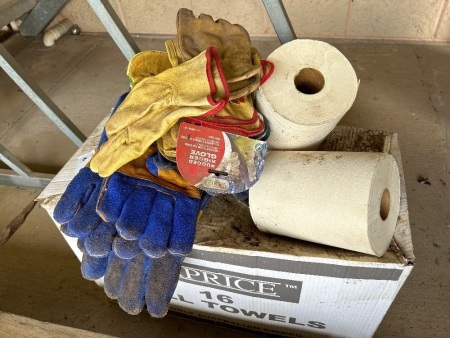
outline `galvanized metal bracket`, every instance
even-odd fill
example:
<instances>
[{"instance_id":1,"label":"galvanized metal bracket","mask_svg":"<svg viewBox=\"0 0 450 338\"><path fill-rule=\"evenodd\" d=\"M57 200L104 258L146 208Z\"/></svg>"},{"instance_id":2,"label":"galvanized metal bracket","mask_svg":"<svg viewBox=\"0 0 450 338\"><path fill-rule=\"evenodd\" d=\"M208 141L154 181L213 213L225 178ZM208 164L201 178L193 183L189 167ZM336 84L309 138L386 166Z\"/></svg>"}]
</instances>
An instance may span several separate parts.
<instances>
[{"instance_id":1,"label":"galvanized metal bracket","mask_svg":"<svg viewBox=\"0 0 450 338\"><path fill-rule=\"evenodd\" d=\"M22 90L62 132L72 140L77 146L81 146L86 139L86 137L59 108L38 85L23 69L0 42L0 66ZM40 188L44 188L50 181L53 176L48 174L34 173L22 163L0 144L0 160L13 170L6 170L2 169L0 172L0 184L16 185Z\"/></svg>"},{"instance_id":2,"label":"galvanized metal bracket","mask_svg":"<svg viewBox=\"0 0 450 338\"><path fill-rule=\"evenodd\" d=\"M285 9L282 0L262 0L270 19L278 37L281 44L289 42L296 39L296 36Z\"/></svg>"},{"instance_id":3,"label":"galvanized metal bracket","mask_svg":"<svg viewBox=\"0 0 450 338\"><path fill-rule=\"evenodd\" d=\"M6 164L7 166L11 168L10 170L6 169L0 169L0 184L5 185L23 186L37 188L42 189L46 187L50 182L55 175L39 173L35 173L15 157L4 147L0 143L0 160Z\"/></svg>"},{"instance_id":4,"label":"galvanized metal bracket","mask_svg":"<svg viewBox=\"0 0 450 338\"><path fill-rule=\"evenodd\" d=\"M0 43L0 66L16 83L23 91L42 111L53 123L79 147L86 139L86 137L71 121L48 96L26 72L22 68L9 53L4 46Z\"/></svg>"},{"instance_id":5,"label":"galvanized metal bracket","mask_svg":"<svg viewBox=\"0 0 450 338\"><path fill-rule=\"evenodd\" d=\"M19 0L21 1L15 0L17 1L0 1L0 28L1 28L9 24L13 21L27 14L36 4L36 0Z\"/></svg>"},{"instance_id":6,"label":"galvanized metal bracket","mask_svg":"<svg viewBox=\"0 0 450 338\"><path fill-rule=\"evenodd\" d=\"M51 22L68 0L40 0L34 7L20 26L19 29L21 36L36 36L40 34L50 22Z\"/></svg>"},{"instance_id":7,"label":"galvanized metal bracket","mask_svg":"<svg viewBox=\"0 0 450 338\"><path fill-rule=\"evenodd\" d=\"M114 9L111 5L108 0L88 0L89 4L115 42L127 59L127 60L131 60L132 57L140 51L140 50L136 43L131 36L119 18Z\"/></svg>"}]
</instances>

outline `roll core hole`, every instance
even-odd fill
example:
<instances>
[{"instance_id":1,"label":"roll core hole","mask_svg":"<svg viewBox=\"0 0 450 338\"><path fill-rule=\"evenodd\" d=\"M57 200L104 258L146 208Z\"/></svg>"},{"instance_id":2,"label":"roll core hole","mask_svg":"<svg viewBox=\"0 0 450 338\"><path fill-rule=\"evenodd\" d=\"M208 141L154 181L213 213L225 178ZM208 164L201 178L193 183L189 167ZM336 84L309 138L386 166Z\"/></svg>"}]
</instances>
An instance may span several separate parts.
<instances>
[{"instance_id":1,"label":"roll core hole","mask_svg":"<svg viewBox=\"0 0 450 338\"><path fill-rule=\"evenodd\" d=\"M386 220L389 214L390 208L390 193L388 189L386 187L383 192L380 203L380 216L383 221Z\"/></svg>"},{"instance_id":2,"label":"roll core hole","mask_svg":"<svg viewBox=\"0 0 450 338\"><path fill-rule=\"evenodd\" d=\"M315 69L311 68L302 68L299 73L295 76L294 81L295 86L301 93L310 95L315 94L319 92L324 88L325 80L321 72Z\"/></svg>"}]
</instances>

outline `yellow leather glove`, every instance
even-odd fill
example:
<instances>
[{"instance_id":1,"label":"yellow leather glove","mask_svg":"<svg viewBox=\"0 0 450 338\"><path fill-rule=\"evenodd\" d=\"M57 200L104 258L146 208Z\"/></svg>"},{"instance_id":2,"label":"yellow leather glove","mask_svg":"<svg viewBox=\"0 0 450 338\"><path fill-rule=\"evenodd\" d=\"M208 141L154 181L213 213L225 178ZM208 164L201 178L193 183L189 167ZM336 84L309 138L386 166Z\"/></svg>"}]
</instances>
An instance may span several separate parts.
<instances>
[{"instance_id":1,"label":"yellow leather glove","mask_svg":"<svg viewBox=\"0 0 450 338\"><path fill-rule=\"evenodd\" d=\"M105 129L109 140L103 144L91 160L91 169L102 177L108 177L118 169L127 163L139 157L158 139L164 135L180 118L215 113L224 107L228 100L229 91L227 82L222 70L220 59L215 48L209 48L194 58L176 67L168 69L153 77L144 78L137 82L116 112L106 124Z\"/></svg>"},{"instance_id":2,"label":"yellow leather glove","mask_svg":"<svg viewBox=\"0 0 450 338\"><path fill-rule=\"evenodd\" d=\"M164 71L172 67L168 54L164 52L151 50L153 51L147 51L141 52L135 55L130 61L127 68L127 75L130 81L130 87L133 88L137 83L146 78L151 76L155 76Z\"/></svg>"},{"instance_id":3,"label":"yellow leather glove","mask_svg":"<svg viewBox=\"0 0 450 338\"><path fill-rule=\"evenodd\" d=\"M247 137L254 137L264 132L265 127L264 120L260 117L255 109L252 94L229 101L223 109L213 115L210 114L186 119L188 122ZM191 11L181 9L178 14L179 19L183 21L190 20L194 20L198 26L204 23L204 27L197 27L197 29L207 36L201 42L205 46L209 43L223 43L217 40L225 34L227 28L231 27L232 29L229 33L233 32L237 34L242 29L248 37L244 28L238 25L232 25L224 20L218 20L218 22L212 22L212 18L206 15L202 15L196 20ZM176 149L179 126L179 122L172 127L170 131L162 136L157 142L159 152L167 159L173 162L176 162ZM174 67L183 63L184 59L181 49L176 47L177 39L166 41L167 54L170 62ZM250 47L250 60L251 64L261 69L265 73L269 71L267 67L271 65L261 65L261 56L256 48ZM227 39L221 46L222 55L230 57L232 52L235 52L235 46L231 44ZM245 67L242 65L233 67L235 70ZM208 36L207 32L207 28L212 30ZM230 93L230 96L237 95L237 93ZM258 74L257 78L259 82L261 79ZM229 80L227 77L227 82L231 85ZM232 49L229 52L226 48ZM238 57L237 62L241 62ZM231 59L228 64L231 65Z\"/></svg>"},{"instance_id":4,"label":"yellow leather glove","mask_svg":"<svg viewBox=\"0 0 450 338\"><path fill-rule=\"evenodd\" d=\"M238 135L249 137L254 137L263 133L265 129L264 120L258 114L254 107L251 95L237 100L229 101L224 108L214 115L206 115L184 119L194 124L200 125ZM176 150L179 127L180 123L177 123L165 134L161 138L157 140L158 151L169 161L176 162Z\"/></svg>"}]
</instances>

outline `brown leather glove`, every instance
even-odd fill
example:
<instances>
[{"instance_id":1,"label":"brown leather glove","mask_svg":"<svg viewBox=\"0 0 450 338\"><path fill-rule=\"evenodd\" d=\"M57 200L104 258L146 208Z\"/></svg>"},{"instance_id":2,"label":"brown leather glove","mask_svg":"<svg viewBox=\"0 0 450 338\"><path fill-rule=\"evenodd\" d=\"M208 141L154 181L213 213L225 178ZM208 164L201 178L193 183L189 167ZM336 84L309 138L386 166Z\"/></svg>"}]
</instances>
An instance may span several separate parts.
<instances>
[{"instance_id":1,"label":"brown leather glove","mask_svg":"<svg viewBox=\"0 0 450 338\"><path fill-rule=\"evenodd\" d=\"M237 24L232 24L222 18L215 21L211 16L202 13L197 19L191 10L183 8L178 11L177 20L177 39L166 41L166 45L173 67L176 61L179 64L184 62L193 58L208 48L212 46L216 48L220 57L225 75L230 88L230 99L236 99L247 95L253 92L259 87L262 74L261 65L252 63L252 49L249 35L245 28Z\"/></svg>"}]
</instances>

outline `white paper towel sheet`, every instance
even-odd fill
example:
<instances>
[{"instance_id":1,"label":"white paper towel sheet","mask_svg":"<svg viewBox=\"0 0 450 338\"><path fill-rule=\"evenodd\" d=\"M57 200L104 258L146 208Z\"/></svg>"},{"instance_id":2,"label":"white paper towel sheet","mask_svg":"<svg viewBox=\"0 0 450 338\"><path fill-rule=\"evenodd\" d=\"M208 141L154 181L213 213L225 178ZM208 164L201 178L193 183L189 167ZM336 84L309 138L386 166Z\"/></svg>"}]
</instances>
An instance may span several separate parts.
<instances>
[{"instance_id":1,"label":"white paper towel sheet","mask_svg":"<svg viewBox=\"0 0 450 338\"><path fill-rule=\"evenodd\" d=\"M322 41L298 39L282 45L269 55L268 60L274 63L275 67L273 74L256 92L256 108L268 119L271 130L271 134L268 140L269 148L278 149L314 150L331 131L352 105L356 97L358 86L358 82L355 71L350 63L342 53L334 47Z\"/></svg>"},{"instance_id":2,"label":"white paper towel sheet","mask_svg":"<svg viewBox=\"0 0 450 338\"><path fill-rule=\"evenodd\" d=\"M267 155L265 167L260 179L250 190L249 202L252 217L258 228L262 231L379 256L384 255L392 239L399 211L400 195L400 181L398 167L393 157L385 153L323 152L295 151L273 151Z\"/></svg>"}]
</instances>

